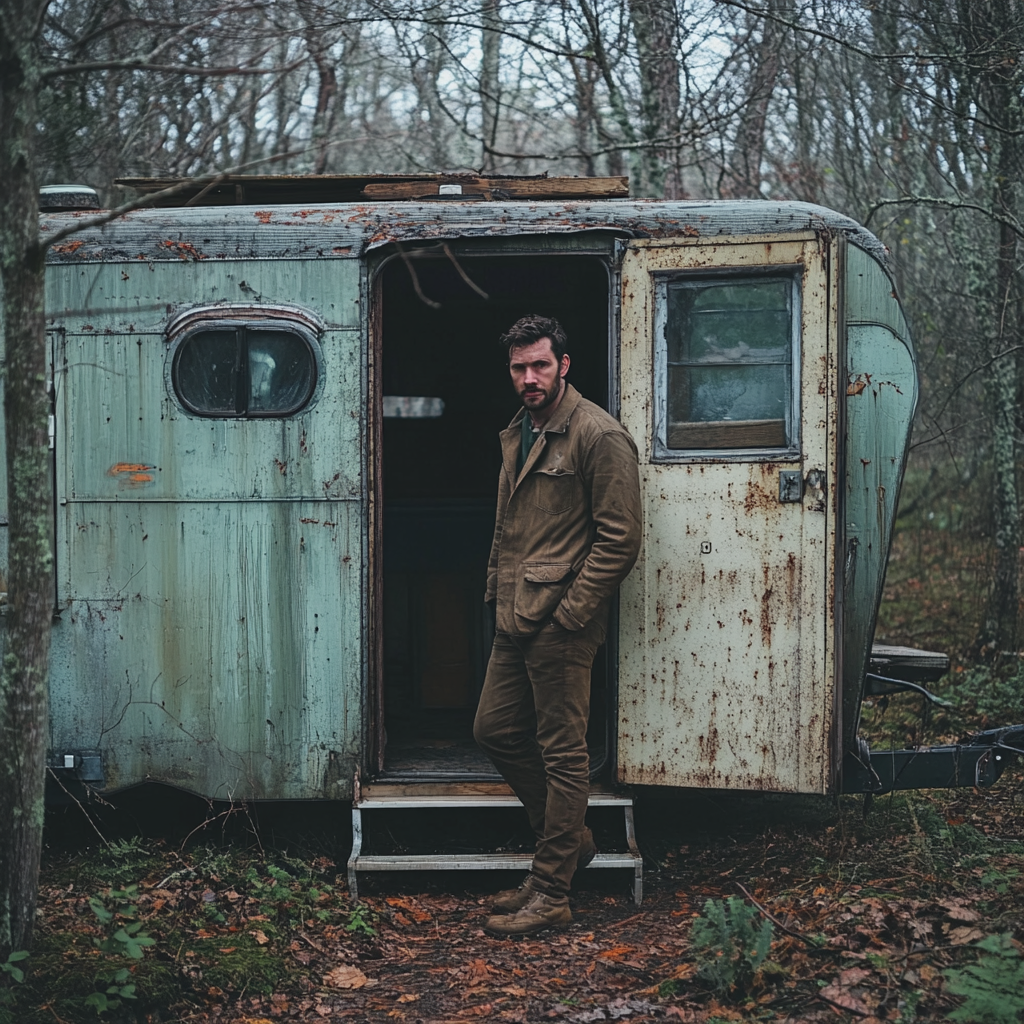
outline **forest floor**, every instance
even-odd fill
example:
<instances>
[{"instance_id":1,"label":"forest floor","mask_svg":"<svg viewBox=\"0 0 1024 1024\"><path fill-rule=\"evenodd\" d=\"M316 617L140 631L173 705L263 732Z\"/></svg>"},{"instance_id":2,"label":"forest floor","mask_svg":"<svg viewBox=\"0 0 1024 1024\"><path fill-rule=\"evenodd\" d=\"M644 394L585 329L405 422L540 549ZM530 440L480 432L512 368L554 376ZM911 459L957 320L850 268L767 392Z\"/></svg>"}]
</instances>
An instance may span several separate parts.
<instances>
[{"instance_id":1,"label":"forest floor","mask_svg":"<svg viewBox=\"0 0 1024 1024\"><path fill-rule=\"evenodd\" d=\"M364 875L361 904L352 902L346 888L347 809L313 805L216 807L156 786L121 794L117 807L69 802L49 810L37 938L30 957L0 966L0 1024L79 1024L83 1022L400 1022L431 1024L484 1021L584 1023L599 1021L889 1021L942 1020L1014 1022L1024 1008L1024 771L1018 763L992 788L902 793L876 800L866 815L863 799L640 791L636 827L645 862L644 903L633 905L626 871L582 871L568 931L515 941L490 938L482 931L490 896L520 878L499 872ZM984 576L967 550L958 569L933 534L911 534L895 554L879 638L954 652L954 669L938 688L952 705L924 720L919 698L900 697L868 707L864 724L874 747L955 738L971 728L1023 720L1021 671L970 665L968 632L955 633L956 608L924 605L915 595ZM403 847L415 831L416 841L456 850L485 832L505 849L529 842L515 813L491 811L473 821L442 815L382 822L368 840ZM594 813L601 848L623 848L621 819L610 810Z\"/></svg>"}]
</instances>

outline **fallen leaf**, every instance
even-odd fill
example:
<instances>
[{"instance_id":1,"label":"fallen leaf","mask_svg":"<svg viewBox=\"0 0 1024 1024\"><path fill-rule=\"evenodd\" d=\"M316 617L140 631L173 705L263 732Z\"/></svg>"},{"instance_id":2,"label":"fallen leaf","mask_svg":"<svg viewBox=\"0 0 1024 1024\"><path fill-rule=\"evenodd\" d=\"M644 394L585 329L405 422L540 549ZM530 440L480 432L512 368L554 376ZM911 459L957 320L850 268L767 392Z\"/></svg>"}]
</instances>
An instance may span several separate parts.
<instances>
[{"instance_id":1,"label":"fallen leaf","mask_svg":"<svg viewBox=\"0 0 1024 1024\"><path fill-rule=\"evenodd\" d=\"M974 923L981 920L982 915L976 911L964 906L959 906L951 905L946 907L947 915L951 920L969 923Z\"/></svg>"},{"instance_id":2,"label":"fallen leaf","mask_svg":"<svg viewBox=\"0 0 1024 1024\"><path fill-rule=\"evenodd\" d=\"M626 954L637 951L635 947L623 945L602 952L598 954L601 958L616 959Z\"/></svg>"},{"instance_id":3,"label":"fallen leaf","mask_svg":"<svg viewBox=\"0 0 1024 1024\"><path fill-rule=\"evenodd\" d=\"M950 941L953 945L964 945L985 938L984 932L977 928L964 925L953 929L949 932L948 937Z\"/></svg>"},{"instance_id":4,"label":"fallen leaf","mask_svg":"<svg viewBox=\"0 0 1024 1024\"><path fill-rule=\"evenodd\" d=\"M258 929L249 932L249 933L259 945L265 945L269 943L269 939L262 930Z\"/></svg>"},{"instance_id":5,"label":"fallen leaf","mask_svg":"<svg viewBox=\"0 0 1024 1024\"><path fill-rule=\"evenodd\" d=\"M227 947L225 948L220 948L218 951L223 954L229 954L235 951L238 947Z\"/></svg>"},{"instance_id":6,"label":"fallen leaf","mask_svg":"<svg viewBox=\"0 0 1024 1024\"><path fill-rule=\"evenodd\" d=\"M871 970L860 967L853 967L840 972L838 979L839 984L846 987L851 987L861 983L866 979L871 976Z\"/></svg>"},{"instance_id":7,"label":"fallen leaf","mask_svg":"<svg viewBox=\"0 0 1024 1024\"><path fill-rule=\"evenodd\" d=\"M419 994L405 993L398 997L398 1003L409 1003L417 1001L421 998Z\"/></svg>"},{"instance_id":8,"label":"fallen leaf","mask_svg":"<svg viewBox=\"0 0 1024 1024\"><path fill-rule=\"evenodd\" d=\"M821 997L838 1006L856 1013L865 1017L869 1012L863 1001L838 984L834 983L820 990Z\"/></svg>"},{"instance_id":9,"label":"fallen leaf","mask_svg":"<svg viewBox=\"0 0 1024 1024\"><path fill-rule=\"evenodd\" d=\"M331 987L345 989L358 989L364 987L369 980L365 974L357 968L349 965L340 965L325 974L323 978L324 983Z\"/></svg>"},{"instance_id":10,"label":"fallen leaf","mask_svg":"<svg viewBox=\"0 0 1024 1024\"><path fill-rule=\"evenodd\" d=\"M523 997L527 995L527 990L519 986L510 985L501 988L500 991L507 994L517 997Z\"/></svg>"}]
</instances>

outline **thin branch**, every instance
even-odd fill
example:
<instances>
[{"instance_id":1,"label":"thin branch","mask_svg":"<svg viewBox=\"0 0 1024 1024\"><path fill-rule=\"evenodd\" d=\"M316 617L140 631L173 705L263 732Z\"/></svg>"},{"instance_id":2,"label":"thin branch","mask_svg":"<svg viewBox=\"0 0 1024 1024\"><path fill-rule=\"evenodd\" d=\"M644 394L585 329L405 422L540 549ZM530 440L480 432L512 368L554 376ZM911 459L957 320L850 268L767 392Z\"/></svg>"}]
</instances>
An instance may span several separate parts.
<instances>
[{"instance_id":1,"label":"thin branch","mask_svg":"<svg viewBox=\"0 0 1024 1024\"><path fill-rule=\"evenodd\" d=\"M767 9L749 5L736 0L718 0L724 5L736 8L763 19L772 21L805 34L816 36L834 43L843 48L871 60L908 60L916 62L947 62L955 60L965 67L984 67L980 64L976 65L969 64L965 54L932 53L912 51L887 53L879 53L861 47L838 35L785 18Z\"/></svg>"},{"instance_id":2,"label":"thin branch","mask_svg":"<svg viewBox=\"0 0 1024 1024\"><path fill-rule=\"evenodd\" d=\"M109 848L111 843L102 834L93 820L81 803L67 788L53 769L48 767L47 770L54 780L64 792L78 807L92 828L105 846Z\"/></svg>"},{"instance_id":3,"label":"thin branch","mask_svg":"<svg viewBox=\"0 0 1024 1024\"><path fill-rule=\"evenodd\" d=\"M451 250L447 242L442 242L442 248L446 255L452 263L462 280L474 291L485 300L489 300L489 294L485 291L473 281L472 281Z\"/></svg>"},{"instance_id":4,"label":"thin branch","mask_svg":"<svg viewBox=\"0 0 1024 1024\"><path fill-rule=\"evenodd\" d=\"M149 63L140 59L131 59L116 61L100 61L51 68L41 72L40 79L46 80L72 74L108 70L122 70L145 71L176 74L185 77L226 77L236 75L260 75L285 73L296 69L305 62L305 58L301 58L288 64L269 68L255 68L238 66L209 68L201 67L191 68L173 64L167 65Z\"/></svg>"},{"instance_id":5,"label":"thin branch","mask_svg":"<svg viewBox=\"0 0 1024 1024\"><path fill-rule=\"evenodd\" d=\"M750 900L763 916L787 934L792 937L797 939L819 954L834 955L834 952L816 945L810 940L801 934L792 930L780 921L757 900L752 895L740 882L735 883L746 898Z\"/></svg>"},{"instance_id":6,"label":"thin branch","mask_svg":"<svg viewBox=\"0 0 1024 1024\"><path fill-rule=\"evenodd\" d=\"M418 298L429 307L434 309L438 309L442 308L440 303L427 297L422 290L418 276L412 261L409 255L401 244L397 242L395 243L399 253L409 272L414 291Z\"/></svg>"},{"instance_id":7,"label":"thin branch","mask_svg":"<svg viewBox=\"0 0 1024 1024\"><path fill-rule=\"evenodd\" d=\"M992 210L981 205L960 200L955 201L943 199L938 197L918 196L913 195L895 199L882 199L875 202L869 209L863 222L866 227L874 214L883 208L891 206L909 205L916 206L933 206L946 209L957 210L962 209L981 213L993 221L1009 227L1020 237L1024 237L1024 230L1015 218L1001 215Z\"/></svg>"}]
</instances>

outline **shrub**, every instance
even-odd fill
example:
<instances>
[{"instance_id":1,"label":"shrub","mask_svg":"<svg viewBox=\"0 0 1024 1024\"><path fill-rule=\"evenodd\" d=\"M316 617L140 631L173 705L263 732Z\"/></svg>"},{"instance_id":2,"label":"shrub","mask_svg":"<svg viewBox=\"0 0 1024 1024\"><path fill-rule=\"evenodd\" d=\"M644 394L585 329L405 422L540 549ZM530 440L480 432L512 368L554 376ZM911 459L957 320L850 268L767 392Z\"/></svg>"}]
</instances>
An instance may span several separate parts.
<instances>
[{"instance_id":1,"label":"shrub","mask_svg":"<svg viewBox=\"0 0 1024 1024\"><path fill-rule=\"evenodd\" d=\"M746 994L757 973L767 961L774 928L769 920L759 920L758 911L738 897L730 897L726 900L709 900L705 903L703 915L695 920L691 933L691 941L698 964L698 975L720 996L739 998Z\"/></svg>"}]
</instances>

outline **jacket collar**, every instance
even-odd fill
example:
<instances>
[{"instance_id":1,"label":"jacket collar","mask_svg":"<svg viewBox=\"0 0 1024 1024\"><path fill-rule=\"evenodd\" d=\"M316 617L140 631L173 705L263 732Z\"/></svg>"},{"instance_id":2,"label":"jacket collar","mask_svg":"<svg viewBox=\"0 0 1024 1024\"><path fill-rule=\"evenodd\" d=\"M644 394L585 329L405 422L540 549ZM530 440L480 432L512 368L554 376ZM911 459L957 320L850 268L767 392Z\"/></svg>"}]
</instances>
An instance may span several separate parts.
<instances>
[{"instance_id":1,"label":"jacket collar","mask_svg":"<svg viewBox=\"0 0 1024 1024\"><path fill-rule=\"evenodd\" d=\"M578 391L570 383L566 382L565 391L554 415L544 428L543 432L564 433L567 429L572 414L578 405L582 397ZM524 406L513 418L507 429L515 427L521 427L522 419L527 413Z\"/></svg>"},{"instance_id":2,"label":"jacket collar","mask_svg":"<svg viewBox=\"0 0 1024 1024\"><path fill-rule=\"evenodd\" d=\"M545 427L535 442L521 473L517 476L516 470L521 443L522 420L527 413L525 407L520 409L509 425L500 435L505 471L514 491L518 483L530 470L537 461L546 444L546 433L565 433L567 429L572 415L582 398L579 392L567 381L566 388L555 414Z\"/></svg>"}]
</instances>

